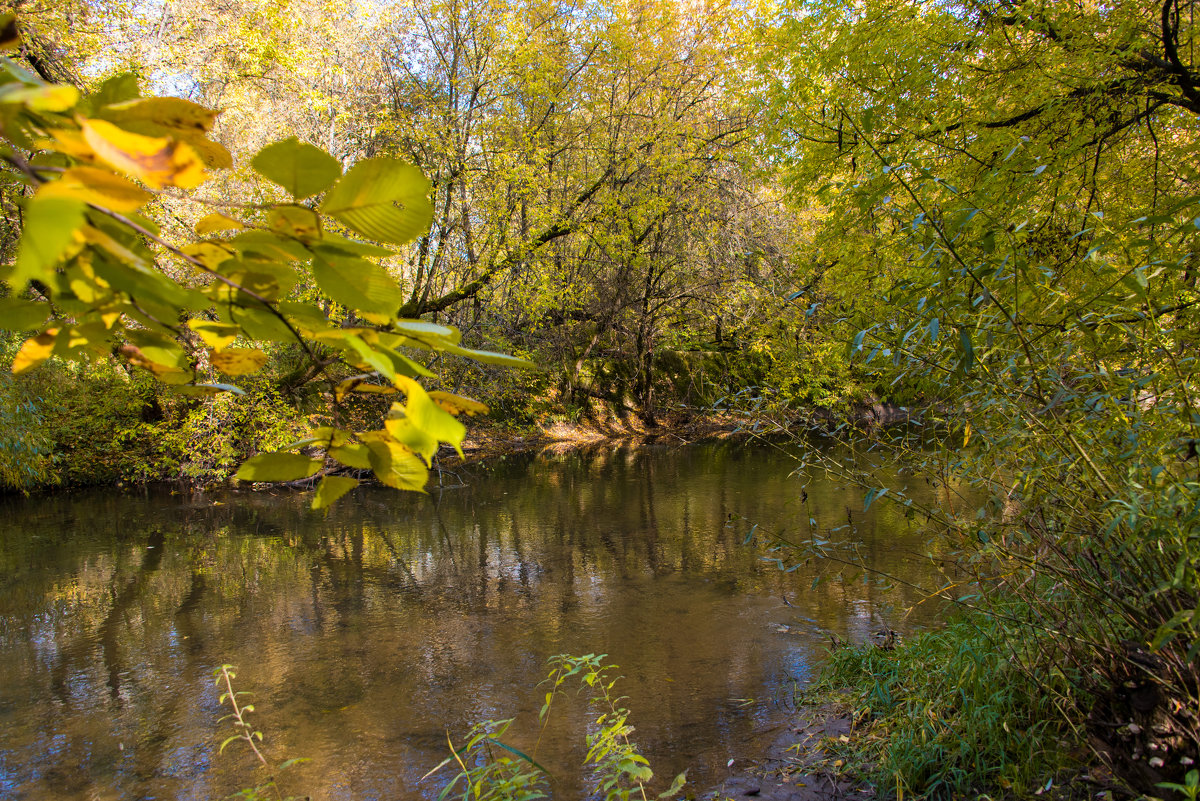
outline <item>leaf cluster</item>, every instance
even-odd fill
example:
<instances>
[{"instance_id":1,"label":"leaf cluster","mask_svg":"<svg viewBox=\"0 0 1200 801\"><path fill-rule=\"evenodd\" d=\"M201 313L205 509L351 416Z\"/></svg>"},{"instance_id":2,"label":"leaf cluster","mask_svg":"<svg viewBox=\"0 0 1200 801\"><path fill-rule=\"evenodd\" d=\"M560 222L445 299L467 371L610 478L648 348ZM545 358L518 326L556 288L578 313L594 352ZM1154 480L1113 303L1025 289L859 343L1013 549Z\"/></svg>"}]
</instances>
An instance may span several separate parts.
<instances>
[{"instance_id":1,"label":"leaf cluster","mask_svg":"<svg viewBox=\"0 0 1200 801\"><path fill-rule=\"evenodd\" d=\"M415 379L434 375L408 354L419 352L457 355L493 364L529 366L524 360L462 347L457 329L399 317L404 297L398 280L381 261L425 231L430 221L429 183L416 167L396 158L360 160L344 171L338 159L293 137L264 147L250 162L256 173L288 194L289 201L250 206L203 200L194 190L234 160L211 135L218 113L181 98L141 97L131 75L114 76L86 97L70 86L49 84L6 57L0 63L0 158L6 165L5 179L22 187L22 234L14 262L2 271L12 294L0 303L9 328L34 332L15 353L13 373L25 374L52 357L101 361L114 356L149 373L176 392L200 396L244 391L229 380L207 379L214 373L233 379L259 371L268 361L270 347L296 346L303 353L309 380L342 364L352 375L331 388L333 413L349 393L403 395L404 403L393 403L384 428L365 432L325 425L292 448L321 449L321 456L286 452L256 456L237 473L245 481L296 481L337 469L368 470L388 486L421 491L431 460L442 442L458 448L466 429L455 417L487 410L482 404L445 393L428 393ZM154 210L164 196L217 207L199 220L192 238L169 241L156 223ZM323 476L313 505L324 507L357 485L357 477Z\"/></svg>"}]
</instances>

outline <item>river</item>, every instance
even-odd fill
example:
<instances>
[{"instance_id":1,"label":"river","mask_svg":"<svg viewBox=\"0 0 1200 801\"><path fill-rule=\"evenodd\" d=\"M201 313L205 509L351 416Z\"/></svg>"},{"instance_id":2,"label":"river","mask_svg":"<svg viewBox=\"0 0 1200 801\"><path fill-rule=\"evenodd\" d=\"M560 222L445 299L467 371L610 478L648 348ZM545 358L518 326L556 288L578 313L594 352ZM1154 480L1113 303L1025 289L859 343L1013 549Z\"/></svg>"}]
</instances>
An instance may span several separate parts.
<instances>
[{"instance_id":1,"label":"river","mask_svg":"<svg viewBox=\"0 0 1200 801\"><path fill-rule=\"evenodd\" d=\"M745 755L754 734L776 723L820 664L832 633L860 642L884 625L903 631L931 623L937 611L906 583L937 584L936 572L925 557L929 532L884 503L864 513L862 492L821 477L798 478L793 458L780 449L724 443L685 447L645 446L511 456L444 472L428 495L361 488L327 513L309 511L305 494L285 491L95 490L0 500L0 796L11 801L222 798L262 777L239 742L217 753L230 728L213 685L213 670L225 662L238 665L237 689L252 692L253 720L272 759L308 758L281 776L284 792L321 799L433 799L446 778L422 778L475 721L516 717L508 739L515 748L534 749L549 656L603 652L617 665L636 740L656 771L655 790L686 768L699 786L719 780L728 759ZM555 798L576 799L588 794L580 769L589 714L585 699L571 694L555 701L537 756L554 777ZM762 544L743 544L754 523L767 530L854 544L863 563L902 580L889 583L818 560L782 572ZM932 488L913 485L912 494L932 499ZM896 484L920 483L893 473Z\"/></svg>"}]
</instances>

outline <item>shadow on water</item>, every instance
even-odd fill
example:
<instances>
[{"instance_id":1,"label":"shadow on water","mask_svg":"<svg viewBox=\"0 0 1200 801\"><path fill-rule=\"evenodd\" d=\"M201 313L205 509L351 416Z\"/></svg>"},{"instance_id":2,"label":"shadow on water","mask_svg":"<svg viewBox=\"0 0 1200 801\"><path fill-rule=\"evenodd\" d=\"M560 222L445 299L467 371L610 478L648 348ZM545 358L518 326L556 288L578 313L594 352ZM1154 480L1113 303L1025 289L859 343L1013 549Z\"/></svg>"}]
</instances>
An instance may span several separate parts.
<instances>
[{"instance_id":1,"label":"shadow on water","mask_svg":"<svg viewBox=\"0 0 1200 801\"><path fill-rule=\"evenodd\" d=\"M253 764L234 748L216 757L222 733L211 671L223 663L238 664L242 689L251 690L270 754L312 759L292 773L289 790L319 798L436 798L438 781L418 779L447 753L447 732L459 739L472 721L518 717L509 738L517 748L534 748L549 655L603 651L619 666L638 741L664 783L685 767L703 784L758 730L773 724L821 659L830 632L859 641L884 624L902 630L928 622L936 612L915 589L814 563L784 574L744 541L751 520L783 531L816 528L855 540L866 563L916 584L937 585L936 569L922 557L930 535L883 504L864 515L862 493L812 479L802 488L786 453L727 444L678 448L659 446L513 458L459 469L455 487L422 496L366 489L324 514L307 510L308 497L281 492L137 493L89 492L5 502L0 533L0 797L16 799L219 798L255 781ZM557 798L585 797L587 778L579 775L588 710L582 700L569 697L556 702L537 757L555 773Z\"/></svg>"}]
</instances>

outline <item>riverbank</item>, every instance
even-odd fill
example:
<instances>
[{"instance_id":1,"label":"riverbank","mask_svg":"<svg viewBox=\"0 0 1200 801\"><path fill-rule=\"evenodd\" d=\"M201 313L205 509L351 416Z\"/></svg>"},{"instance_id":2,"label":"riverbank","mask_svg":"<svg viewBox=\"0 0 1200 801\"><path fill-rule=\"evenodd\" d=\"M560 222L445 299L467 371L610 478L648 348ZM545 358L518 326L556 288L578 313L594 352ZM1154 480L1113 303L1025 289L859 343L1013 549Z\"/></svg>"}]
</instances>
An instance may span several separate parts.
<instances>
[{"instance_id":1,"label":"riverbank","mask_svg":"<svg viewBox=\"0 0 1200 801\"><path fill-rule=\"evenodd\" d=\"M837 757L830 747L835 742L848 742L855 734L853 715L847 706L830 701L816 705L803 706L782 723L763 732L752 742L750 750L757 752L757 756L730 761L730 777L696 797L701 801L740 801L745 798L760 801L840 801L875 798L876 794L874 787L852 778L845 761Z\"/></svg>"},{"instance_id":2,"label":"riverbank","mask_svg":"<svg viewBox=\"0 0 1200 801\"><path fill-rule=\"evenodd\" d=\"M486 419L471 421L468 426L468 434L462 445L464 461L469 462L523 451L549 449L559 451L610 444L663 442L683 445L700 442L751 437L753 421L743 416L724 412L700 412L691 414L681 414L665 420L657 427L648 427L635 418L613 418L602 421L549 421L540 425L516 426Z\"/></svg>"},{"instance_id":3,"label":"riverbank","mask_svg":"<svg viewBox=\"0 0 1200 801\"><path fill-rule=\"evenodd\" d=\"M796 431L817 432L829 428L838 420L848 420L866 430L906 423L915 417L915 410L893 404L876 401L857 405L839 415L823 408L797 409L775 417L757 416L729 411L681 408L671 413L661 415L652 427L635 415L610 415L601 419L551 420L525 426L512 425L503 421L481 418L469 422L467 438L462 445L466 461L537 449L567 450L604 444L643 443L671 443L683 445L718 440L761 437L794 436Z\"/></svg>"}]
</instances>

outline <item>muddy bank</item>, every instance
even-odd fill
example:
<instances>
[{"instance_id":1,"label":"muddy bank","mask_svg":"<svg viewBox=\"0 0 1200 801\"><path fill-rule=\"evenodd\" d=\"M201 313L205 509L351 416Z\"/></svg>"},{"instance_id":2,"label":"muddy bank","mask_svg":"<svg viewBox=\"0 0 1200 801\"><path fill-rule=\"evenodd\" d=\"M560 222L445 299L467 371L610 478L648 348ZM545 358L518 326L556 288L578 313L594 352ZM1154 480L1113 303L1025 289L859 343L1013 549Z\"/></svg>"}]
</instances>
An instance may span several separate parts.
<instances>
[{"instance_id":1,"label":"muddy bank","mask_svg":"<svg viewBox=\"0 0 1200 801\"><path fill-rule=\"evenodd\" d=\"M514 427L486 420L469 421L467 437L462 444L465 461L469 462L501 455L532 450L564 451L582 447L610 444L662 442L666 443L685 444L731 438L751 438L754 421L738 415L719 413L675 418L653 428L647 428L634 418L625 419L615 418L600 422L555 422L540 426ZM458 460L446 459L448 465Z\"/></svg>"},{"instance_id":2,"label":"muddy bank","mask_svg":"<svg viewBox=\"0 0 1200 801\"><path fill-rule=\"evenodd\" d=\"M834 703L800 708L781 724L760 733L750 745L759 757L731 761L729 778L697 796L700 801L740 801L745 798L760 801L827 801L875 798L874 788L850 780L843 769L844 762L828 752L832 742L847 741L854 733L854 724L848 711Z\"/></svg>"},{"instance_id":3,"label":"muddy bank","mask_svg":"<svg viewBox=\"0 0 1200 801\"><path fill-rule=\"evenodd\" d=\"M637 415L616 416L575 422L557 421L522 427L516 427L485 418L469 421L467 437L461 445L467 462L518 452L547 449L557 452L601 444L651 443L687 444L723 439L786 438L827 431L840 421L847 420L866 431L907 423L919 415L920 411L887 403L875 402L856 406L845 413L836 414L826 409L799 410L776 416L752 416L731 412L683 412L661 417L657 425L648 427ZM442 455L448 466L458 461L447 447Z\"/></svg>"}]
</instances>

